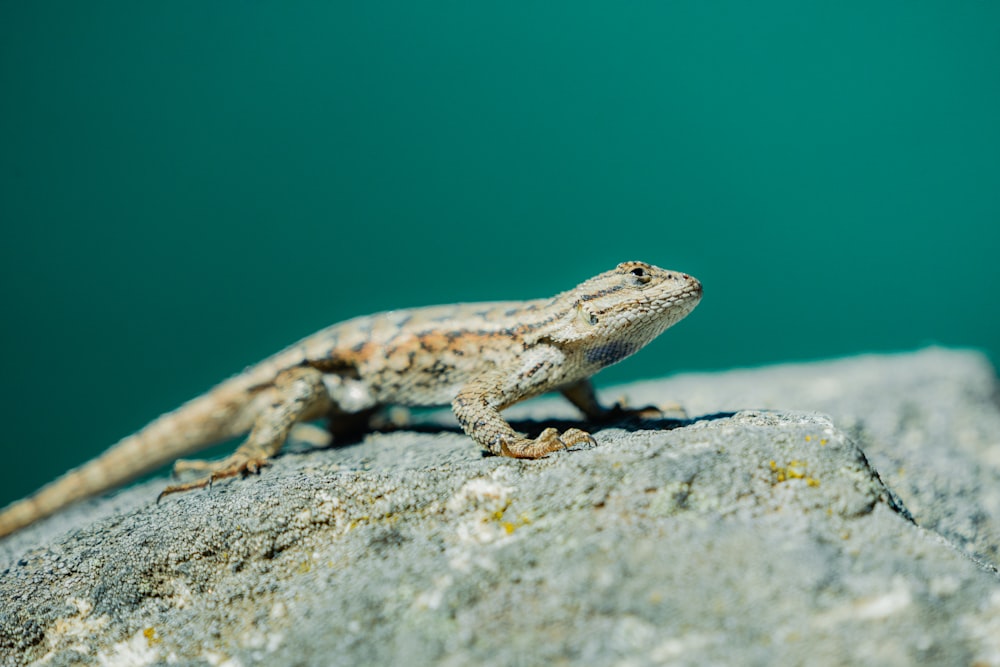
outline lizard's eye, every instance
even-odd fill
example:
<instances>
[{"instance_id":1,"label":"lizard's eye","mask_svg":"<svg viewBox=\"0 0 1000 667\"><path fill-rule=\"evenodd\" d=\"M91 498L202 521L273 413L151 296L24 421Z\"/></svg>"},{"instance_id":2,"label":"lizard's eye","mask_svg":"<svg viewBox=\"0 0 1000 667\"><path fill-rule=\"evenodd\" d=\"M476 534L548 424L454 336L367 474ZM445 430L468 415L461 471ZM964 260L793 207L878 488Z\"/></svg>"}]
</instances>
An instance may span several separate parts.
<instances>
[{"instance_id":1,"label":"lizard's eye","mask_svg":"<svg viewBox=\"0 0 1000 667\"><path fill-rule=\"evenodd\" d=\"M630 269L627 277L631 284L638 287L648 284L651 280L651 276L648 271L641 267L635 267Z\"/></svg>"}]
</instances>

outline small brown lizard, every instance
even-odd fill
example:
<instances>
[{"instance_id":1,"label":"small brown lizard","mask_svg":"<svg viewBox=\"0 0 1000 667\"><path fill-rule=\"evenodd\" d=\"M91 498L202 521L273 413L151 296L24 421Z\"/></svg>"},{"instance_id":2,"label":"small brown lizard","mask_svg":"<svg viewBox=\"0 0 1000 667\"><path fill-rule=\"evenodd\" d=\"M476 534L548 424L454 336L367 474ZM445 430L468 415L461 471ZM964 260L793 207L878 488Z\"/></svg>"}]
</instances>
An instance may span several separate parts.
<instances>
[{"instance_id":1,"label":"small brown lizard","mask_svg":"<svg viewBox=\"0 0 1000 667\"><path fill-rule=\"evenodd\" d=\"M79 499L112 489L181 456L239 435L250 433L232 455L217 462L177 461L174 471L195 470L203 474L198 480L168 486L161 495L209 485L220 478L257 472L278 452L296 423L325 418L332 433L369 421L377 409L387 405L428 406L450 404L465 433L494 455L537 459L553 451L593 441L592 435L574 427L562 433L549 427L533 440L517 434L499 412L516 402L550 391L559 391L588 417L595 420L643 412L600 406L589 379L596 372L633 354L695 308L702 295L701 283L691 276L638 262L626 262L554 297L534 300L450 305L391 311L344 321L317 332L164 415L95 458L0 512L0 536L7 535Z\"/></svg>"}]
</instances>

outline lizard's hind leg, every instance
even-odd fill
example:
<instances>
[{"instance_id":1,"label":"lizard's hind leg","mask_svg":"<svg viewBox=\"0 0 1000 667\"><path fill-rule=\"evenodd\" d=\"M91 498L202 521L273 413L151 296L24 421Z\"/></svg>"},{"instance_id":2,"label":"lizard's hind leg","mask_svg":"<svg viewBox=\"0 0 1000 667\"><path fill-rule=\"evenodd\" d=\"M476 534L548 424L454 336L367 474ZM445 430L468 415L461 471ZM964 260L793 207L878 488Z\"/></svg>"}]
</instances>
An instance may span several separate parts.
<instances>
[{"instance_id":1,"label":"lizard's hind leg","mask_svg":"<svg viewBox=\"0 0 1000 667\"><path fill-rule=\"evenodd\" d=\"M295 424L301 421L314 419L330 410L331 401L322 379L322 373L316 369L305 367L297 367L280 372L270 389L272 393L270 402L265 404L246 440L230 456L218 461L178 460L174 468L175 473L193 471L207 473L196 480L169 485L161 492L160 497L173 493L207 486L219 479L258 472L268 464L268 460L279 452Z\"/></svg>"}]
</instances>

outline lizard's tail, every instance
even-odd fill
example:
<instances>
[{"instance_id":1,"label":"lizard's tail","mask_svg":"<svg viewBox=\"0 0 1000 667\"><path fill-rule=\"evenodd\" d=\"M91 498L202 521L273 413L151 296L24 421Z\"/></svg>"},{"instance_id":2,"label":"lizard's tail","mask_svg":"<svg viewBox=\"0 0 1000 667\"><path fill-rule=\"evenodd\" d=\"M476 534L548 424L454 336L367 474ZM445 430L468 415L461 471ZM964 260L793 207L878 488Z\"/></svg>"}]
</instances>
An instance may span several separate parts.
<instances>
[{"instance_id":1,"label":"lizard's tail","mask_svg":"<svg viewBox=\"0 0 1000 667\"><path fill-rule=\"evenodd\" d=\"M210 445L244 433L253 425L252 395L238 376L205 394L158 418L136 433L123 439L99 456L66 473L28 497L13 503L0 512L0 537L11 533L35 521L50 515L73 502L124 484L170 461Z\"/></svg>"}]
</instances>

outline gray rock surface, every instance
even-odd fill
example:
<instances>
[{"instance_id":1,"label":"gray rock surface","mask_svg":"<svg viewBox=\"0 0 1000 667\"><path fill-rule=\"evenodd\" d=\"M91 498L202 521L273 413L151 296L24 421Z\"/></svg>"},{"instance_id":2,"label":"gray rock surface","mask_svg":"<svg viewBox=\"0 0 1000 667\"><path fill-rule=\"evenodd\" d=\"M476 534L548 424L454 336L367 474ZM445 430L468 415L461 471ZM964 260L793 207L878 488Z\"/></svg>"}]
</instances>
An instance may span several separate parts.
<instances>
[{"instance_id":1,"label":"gray rock surface","mask_svg":"<svg viewBox=\"0 0 1000 667\"><path fill-rule=\"evenodd\" d=\"M676 377L608 390L608 398L626 393L633 404L681 401L693 418L683 423L628 423L598 432L599 445L530 462L484 457L439 414L420 417L423 428L370 436L358 446L284 454L258 478L236 481L154 504L162 479L139 485L107 499L79 505L0 542L0 664L213 665L464 664L733 664L1000 665L1000 419L993 368L975 352L929 349L920 352ZM539 400L508 411L528 431L575 416L559 400Z\"/></svg>"}]
</instances>

